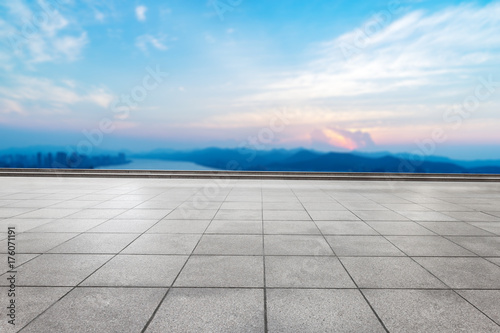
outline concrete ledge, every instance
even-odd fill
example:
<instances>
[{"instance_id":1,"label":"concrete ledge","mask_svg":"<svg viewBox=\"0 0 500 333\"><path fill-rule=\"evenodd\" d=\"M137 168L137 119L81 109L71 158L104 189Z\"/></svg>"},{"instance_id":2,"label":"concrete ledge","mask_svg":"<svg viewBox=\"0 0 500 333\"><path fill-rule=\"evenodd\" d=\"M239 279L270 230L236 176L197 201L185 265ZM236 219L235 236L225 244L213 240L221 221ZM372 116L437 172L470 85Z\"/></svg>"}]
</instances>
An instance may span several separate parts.
<instances>
[{"instance_id":1,"label":"concrete ledge","mask_svg":"<svg viewBox=\"0 0 500 333\"><path fill-rule=\"evenodd\" d=\"M500 174L433 174L389 173L361 173L311 172L260 172L238 171L178 171L146 170L107 170L75 169L12 169L0 168L0 177L81 177L104 178L162 178L185 179L207 179L212 178L247 179L262 180L266 179L283 180L338 180L363 181L367 180L374 181L437 181L460 182L500 182Z\"/></svg>"}]
</instances>

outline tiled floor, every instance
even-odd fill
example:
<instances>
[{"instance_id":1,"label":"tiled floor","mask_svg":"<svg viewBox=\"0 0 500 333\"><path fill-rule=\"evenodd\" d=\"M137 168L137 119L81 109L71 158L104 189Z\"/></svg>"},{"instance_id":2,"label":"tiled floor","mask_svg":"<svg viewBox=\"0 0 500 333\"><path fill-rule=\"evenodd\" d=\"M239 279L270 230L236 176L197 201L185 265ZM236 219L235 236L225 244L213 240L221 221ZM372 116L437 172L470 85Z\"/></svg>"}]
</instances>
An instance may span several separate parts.
<instances>
[{"instance_id":1,"label":"tiled floor","mask_svg":"<svg viewBox=\"0 0 500 333\"><path fill-rule=\"evenodd\" d=\"M500 183L358 182L230 180L47 178L0 178L0 332L201 332L500 332ZM8 325L6 311L10 301L7 260L7 231L9 226L16 226L16 326Z\"/></svg>"}]
</instances>

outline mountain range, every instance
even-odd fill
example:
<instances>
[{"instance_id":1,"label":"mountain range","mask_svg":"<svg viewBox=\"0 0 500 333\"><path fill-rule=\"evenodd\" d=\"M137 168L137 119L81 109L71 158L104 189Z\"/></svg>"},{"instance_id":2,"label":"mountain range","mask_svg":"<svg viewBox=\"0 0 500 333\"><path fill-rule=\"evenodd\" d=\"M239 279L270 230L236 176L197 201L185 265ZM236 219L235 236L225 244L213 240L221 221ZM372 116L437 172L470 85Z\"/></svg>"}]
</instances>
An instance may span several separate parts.
<instances>
[{"instance_id":1,"label":"mountain range","mask_svg":"<svg viewBox=\"0 0 500 333\"><path fill-rule=\"evenodd\" d=\"M500 160L474 161L457 161L444 157L429 156L424 158L405 154L392 154L383 152L377 153L367 153L351 152L347 153L333 152L321 152L304 149L294 149L290 150L284 149L264 150L209 148L190 151L156 150L146 153L132 155L131 157L192 162L204 166L224 170L265 171L292 171L315 172L381 172L432 173L479 173L500 174Z\"/></svg>"}]
</instances>

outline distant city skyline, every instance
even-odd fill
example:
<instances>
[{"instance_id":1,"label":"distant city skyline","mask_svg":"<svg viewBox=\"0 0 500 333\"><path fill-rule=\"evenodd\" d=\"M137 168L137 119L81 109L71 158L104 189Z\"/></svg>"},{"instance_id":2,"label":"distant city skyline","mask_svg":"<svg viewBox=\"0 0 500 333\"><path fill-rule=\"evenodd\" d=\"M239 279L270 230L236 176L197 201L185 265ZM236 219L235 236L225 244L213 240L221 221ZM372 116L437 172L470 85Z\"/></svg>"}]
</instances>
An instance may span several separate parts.
<instances>
[{"instance_id":1,"label":"distant city skyline","mask_svg":"<svg viewBox=\"0 0 500 333\"><path fill-rule=\"evenodd\" d=\"M245 147L263 149L302 147L322 151L384 151L446 156L457 159L500 159L500 5L500 1L427 1L423 0L379 1L266 1L262 0L166 1L121 1L19 0L0 3L0 150L37 146L73 147L78 153L88 155L104 150L144 152L158 148L187 149L210 147Z\"/></svg>"}]
</instances>

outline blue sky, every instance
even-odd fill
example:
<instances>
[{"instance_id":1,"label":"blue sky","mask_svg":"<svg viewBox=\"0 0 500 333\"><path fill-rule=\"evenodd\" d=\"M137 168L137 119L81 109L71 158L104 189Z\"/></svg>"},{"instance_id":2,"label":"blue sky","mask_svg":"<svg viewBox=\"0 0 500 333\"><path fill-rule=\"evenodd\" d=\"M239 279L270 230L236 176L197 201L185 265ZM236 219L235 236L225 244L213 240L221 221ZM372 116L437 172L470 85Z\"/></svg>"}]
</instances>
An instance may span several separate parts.
<instances>
[{"instance_id":1,"label":"blue sky","mask_svg":"<svg viewBox=\"0 0 500 333\"><path fill-rule=\"evenodd\" d=\"M268 149L278 147L305 147L323 150L402 151L451 156L457 158L500 158L500 1L494 1L286 1L236 0L196 1L142 1L49 0L43 1L3 1L0 8L0 149L37 145L76 146L86 140L96 149L129 149L137 151L159 148L199 148L209 146L233 147L244 145ZM109 128L102 130L103 121Z\"/></svg>"}]
</instances>

